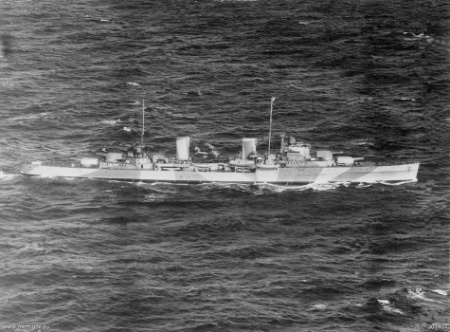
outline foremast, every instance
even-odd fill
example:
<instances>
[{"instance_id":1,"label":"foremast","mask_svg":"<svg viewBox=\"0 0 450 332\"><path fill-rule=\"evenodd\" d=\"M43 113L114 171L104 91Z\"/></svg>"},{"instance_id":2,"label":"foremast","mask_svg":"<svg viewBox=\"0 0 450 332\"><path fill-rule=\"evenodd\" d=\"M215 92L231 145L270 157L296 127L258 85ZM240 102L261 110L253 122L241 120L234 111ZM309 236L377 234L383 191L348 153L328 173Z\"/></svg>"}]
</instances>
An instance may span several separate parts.
<instances>
[{"instance_id":1,"label":"foremast","mask_svg":"<svg viewBox=\"0 0 450 332\"><path fill-rule=\"evenodd\" d=\"M142 107L142 124L141 141L141 147L143 150L144 146L144 142L145 124L145 100L143 100Z\"/></svg>"}]
</instances>

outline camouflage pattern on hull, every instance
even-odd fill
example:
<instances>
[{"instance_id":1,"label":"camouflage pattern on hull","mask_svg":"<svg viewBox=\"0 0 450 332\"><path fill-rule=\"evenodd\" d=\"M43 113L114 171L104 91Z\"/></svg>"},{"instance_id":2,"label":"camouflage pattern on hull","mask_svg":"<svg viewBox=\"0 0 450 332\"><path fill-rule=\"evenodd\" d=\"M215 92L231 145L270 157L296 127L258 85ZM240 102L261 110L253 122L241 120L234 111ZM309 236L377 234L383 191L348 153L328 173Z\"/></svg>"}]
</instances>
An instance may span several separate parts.
<instances>
[{"instance_id":1,"label":"camouflage pattern on hull","mask_svg":"<svg viewBox=\"0 0 450 332\"><path fill-rule=\"evenodd\" d=\"M242 183L253 184L257 183L288 184L340 182L367 182L390 181L416 181L419 167L418 163L411 164L380 166L347 166L325 167L304 167L269 169L258 169L254 172L243 173L226 171L219 171L201 172L188 170L184 171L171 171L116 169L72 167L50 166L24 164L20 172L25 175L47 177L85 178L145 182L199 183Z\"/></svg>"}]
</instances>

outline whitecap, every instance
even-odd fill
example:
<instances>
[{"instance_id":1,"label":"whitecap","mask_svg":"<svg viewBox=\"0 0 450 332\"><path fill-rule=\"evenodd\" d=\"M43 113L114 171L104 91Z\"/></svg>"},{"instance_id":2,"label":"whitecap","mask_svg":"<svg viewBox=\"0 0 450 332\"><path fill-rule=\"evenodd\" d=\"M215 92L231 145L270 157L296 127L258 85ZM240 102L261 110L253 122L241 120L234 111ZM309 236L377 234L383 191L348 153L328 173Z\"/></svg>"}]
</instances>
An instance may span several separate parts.
<instances>
[{"instance_id":1,"label":"whitecap","mask_svg":"<svg viewBox=\"0 0 450 332\"><path fill-rule=\"evenodd\" d=\"M120 118L119 120L102 120L101 123L104 124L111 124L111 125L115 124L119 122L121 122Z\"/></svg>"},{"instance_id":2,"label":"whitecap","mask_svg":"<svg viewBox=\"0 0 450 332\"><path fill-rule=\"evenodd\" d=\"M409 288L408 291L408 297L411 298L434 302L435 301L426 297L425 298L424 292L421 287L416 287L415 289Z\"/></svg>"},{"instance_id":3,"label":"whitecap","mask_svg":"<svg viewBox=\"0 0 450 332\"><path fill-rule=\"evenodd\" d=\"M165 198L165 196L159 193L157 194L149 194L144 196L144 201L149 202L154 202L163 201L163 198Z\"/></svg>"},{"instance_id":4,"label":"whitecap","mask_svg":"<svg viewBox=\"0 0 450 332\"><path fill-rule=\"evenodd\" d=\"M388 300L377 300L382 306L383 310L389 313L394 314L405 315L405 313L401 310L392 306Z\"/></svg>"},{"instance_id":5,"label":"whitecap","mask_svg":"<svg viewBox=\"0 0 450 332\"><path fill-rule=\"evenodd\" d=\"M41 113L35 114L23 116L15 117L10 119L10 121L17 121L28 120L37 119L48 115L48 112L43 112Z\"/></svg>"},{"instance_id":6,"label":"whitecap","mask_svg":"<svg viewBox=\"0 0 450 332\"><path fill-rule=\"evenodd\" d=\"M326 309L327 305L325 304L320 303L318 304L313 305L314 310L315 309L322 310Z\"/></svg>"},{"instance_id":7,"label":"whitecap","mask_svg":"<svg viewBox=\"0 0 450 332\"><path fill-rule=\"evenodd\" d=\"M45 251L41 244L34 242L29 242L31 243L27 243L18 250L19 253L32 253Z\"/></svg>"},{"instance_id":8,"label":"whitecap","mask_svg":"<svg viewBox=\"0 0 450 332\"><path fill-rule=\"evenodd\" d=\"M445 296L449 295L448 294L448 292L443 290L437 289L433 290L431 290L432 292Z\"/></svg>"},{"instance_id":9,"label":"whitecap","mask_svg":"<svg viewBox=\"0 0 450 332\"><path fill-rule=\"evenodd\" d=\"M375 146L375 143L373 142L371 142L367 139L358 139L351 141L350 144L365 147L371 147Z\"/></svg>"}]
</instances>

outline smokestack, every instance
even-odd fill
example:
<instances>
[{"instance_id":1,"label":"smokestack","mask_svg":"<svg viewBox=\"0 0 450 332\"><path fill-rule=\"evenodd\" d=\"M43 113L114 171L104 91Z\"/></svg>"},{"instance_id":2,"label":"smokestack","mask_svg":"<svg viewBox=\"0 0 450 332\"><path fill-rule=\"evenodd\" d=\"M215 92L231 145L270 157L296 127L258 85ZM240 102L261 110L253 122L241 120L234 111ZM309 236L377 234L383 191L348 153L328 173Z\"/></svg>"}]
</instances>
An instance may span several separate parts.
<instances>
[{"instance_id":1,"label":"smokestack","mask_svg":"<svg viewBox=\"0 0 450 332\"><path fill-rule=\"evenodd\" d=\"M242 159L245 160L248 158L249 154L253 152L254 153L256 154L256 138L243 138L242 145Z\"/></svg>"},{"instance_id":2,"label":"smokestack","mask_svg":"<svg viewBox=\"0 0 450 332\"><path fill-rule=\"evenodd\" d=\"M190 141L190 137L177 137L176 143L177 147L177 159L180 160L188 160L189 158L189 151Z\"/></svg>"}]
</instances>

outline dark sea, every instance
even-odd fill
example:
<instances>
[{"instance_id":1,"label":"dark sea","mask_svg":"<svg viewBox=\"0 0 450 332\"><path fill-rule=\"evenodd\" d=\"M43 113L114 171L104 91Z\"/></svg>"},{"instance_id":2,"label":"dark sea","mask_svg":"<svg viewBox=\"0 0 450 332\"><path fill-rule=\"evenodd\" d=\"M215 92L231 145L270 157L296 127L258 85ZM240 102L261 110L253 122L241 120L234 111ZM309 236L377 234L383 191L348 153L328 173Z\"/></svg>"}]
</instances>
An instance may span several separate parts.
<instances>
[{"instance_id":1,"label":"dark sea","mask_svg":"<svg viewBox=\"0 0 450 332\"><path fill-rule=\"evenodd\" d=\"M445 0L222 0L139 0L127 1L61 0L0 0L0 14L0 182L0 331L281 331L409 331L450 330L449 286L450 222L450 3ZM243 137L257 137L259 149L267 149L270 97L276 97L273 113L272 144L278 146L281 131L322 148L389 160L421 162L417 181L398 185L345 183L283 187L264 185L197 185L149 184L81 179L28 178L20 174L20 165L27 161L72 158L103 149L125 148L139 141L139 134L123 131L123 126L140 127L143 99L147 108L145 140L151 151L174 153L176 136L191 136L192 146L211 142L223 155L239 153Z\"/></svg>"}]
</instances>

